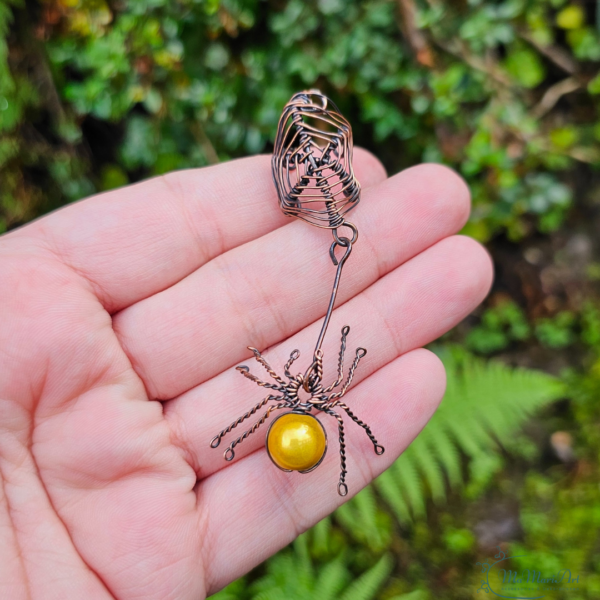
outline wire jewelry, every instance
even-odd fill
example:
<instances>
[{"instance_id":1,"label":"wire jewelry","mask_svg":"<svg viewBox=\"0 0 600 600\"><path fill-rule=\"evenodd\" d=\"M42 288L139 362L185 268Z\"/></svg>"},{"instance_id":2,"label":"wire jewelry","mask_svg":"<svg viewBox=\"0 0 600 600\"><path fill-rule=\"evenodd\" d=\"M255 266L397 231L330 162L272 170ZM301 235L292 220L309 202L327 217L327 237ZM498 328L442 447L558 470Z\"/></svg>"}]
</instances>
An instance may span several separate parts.
<instances>
[{"instance_id":1,"label":"wire jewelry","mask_svg":"<svg viewBox=\"0 0 600 600\"><path fill-rule=\"evenodd\" d=\"M321 348L333 310L343 268L358 238L358 228L344 217L360 201L360 187L352 169L352 131L350 125L333 102L316 89L296 93L284 108L277 130L272 161L272 172L281 210L288 216L299 218L313 225L332 230L333 240L329 252L333 265L337 267L329 303L313 354L312 363L304 373L292 374L290 369L301 353L297 349L292 352L283 369L285 379L277 374L256 348L248 347L274 382L264 381L253 375L245 364L235 367L243 376L272 392L213 438L209 446L216 449L225 435L267 405L266 411L250 428L230 443L224 454L225 461L233 461L235 454L235 447L255 432L275 410L289 409L271 422L266 434L266 449L273 463L284 471L310 472L320 465L327 451L327 436L321 422L310 412L314 409L334 417L338 423L340 474L337 490L342 497L348 494L344 423L341 411L364 430L371 441L377 455L384 454L384 448L377 441L368 425L357 417L342 399L350 386L359 363L367 351L359 346L344 382L344 358L350 326L342 327L336 380L325 388L323 382L323 352ZM344 254L338 259L335 252L339 246ZM338 231L344 227L350 230L345 236Z\"/></svg>"}]
</instances>

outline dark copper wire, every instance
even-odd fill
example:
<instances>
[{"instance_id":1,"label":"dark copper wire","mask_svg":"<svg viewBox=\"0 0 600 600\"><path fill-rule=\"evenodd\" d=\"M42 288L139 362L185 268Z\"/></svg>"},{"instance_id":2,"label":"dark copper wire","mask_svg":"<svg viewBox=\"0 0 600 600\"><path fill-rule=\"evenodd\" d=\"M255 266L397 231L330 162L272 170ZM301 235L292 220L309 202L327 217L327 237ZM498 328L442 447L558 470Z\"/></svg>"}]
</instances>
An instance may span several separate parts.
<instances>
[{"instance_id":1,"label":"dark copper wire","mask_svg":"<svg viewBox=\"0 0 600 600\"><path fill-rule=\"evenodd\" d=\"M338 406L358 425L364 429L379 456L385 449L377 442L368 425L358 418L341 399L347 392L359 363L366 354L365 348L358 348L346 379L342 386L344 357L349 326L343 326L336 381L323 388L323 353L321 348L334 307L343 268L359 235L355 225L345 220L344 215L359 203L360 188L352 169L352 135L350 125L331 101L316 89L295 94L285 108L279 123L272 162L273 177L279 197L280 207L286 215L297 217L319 227L332 229L333 239L329 252L333 264L337 267L329 303L313 354L312 362L305 372L294 375L289 371L300 354L299 350L294 350L284 367L285 380L276 373L257 349L249 347L257 360L276 383L265 382L250 372L246 364L235 367L241 374L261 387L277 391L277 395L270 394L213 438L210 445L214 448L218 447L223 437L270 402L276 401L251 428L230 443L224 454L226 461L233 461L235 447L258 429L268 418L273 411L284 408L307 414L314 408L337 419L340 457L340 475L337 492L344 497L348 491L345 479L347 475L344 426L341 414L332 409ZM301 387L310 394L310 399L302 401L297 393ZM340 235L339 230L343 227L349 228L352 236ZM335 251L339 247L344 250L338 259ZM320 462L306 472L312 471Z\"/></svg>"},{"instance_id":2,"label":"dark copper wire","mask_svg":"<svg viewBox=\"0 0 600 600\"><path fill-rule=\"evenodd\" d=\"M288 216L297 217L319 227L335 229L343 223L345 214L359 203L360 197L360 187L352 169L352 133L350 125L333 102L315 89L295 94L285 107L279 121L272 159L272 172L282 211Z\"/></svg>"}]
</instances>

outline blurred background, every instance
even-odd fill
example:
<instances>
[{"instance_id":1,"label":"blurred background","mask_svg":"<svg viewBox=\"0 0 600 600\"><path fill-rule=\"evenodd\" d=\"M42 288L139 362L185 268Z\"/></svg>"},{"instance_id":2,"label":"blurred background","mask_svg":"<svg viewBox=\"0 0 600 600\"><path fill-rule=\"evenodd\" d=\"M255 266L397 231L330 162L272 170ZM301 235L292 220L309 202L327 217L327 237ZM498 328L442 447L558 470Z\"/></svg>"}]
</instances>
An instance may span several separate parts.
<instances>
[{"instance_id":1,"label":"blurred background","mask_svg":"<svg viewBox=\"0 0 600 600\"><path fill-rule=\"evenodd\" d=\"M546 577L568 568L578 580L576 589L544 591L544 598L578 600L600 598L600 173L600 3L588 0L394 0L43 0L0 0L0 231L7 231L65 203L174 169L203 166L235 157L270 151L280 111L294 91L315 86L333 98L353 125L356 142L380 156L390 174L422 161L444 162L465 176L473 193L473 213L464 233L484 242L495 260L496 279L492 293L482 308L433 346L445 362L450 380L441 409L405 454L369 488L259 568L215 596L221 600L371 600L469 599L483 597L481 566L501 551L517 556L513 568L538 570Z\"/></svg>"}]
</instances>

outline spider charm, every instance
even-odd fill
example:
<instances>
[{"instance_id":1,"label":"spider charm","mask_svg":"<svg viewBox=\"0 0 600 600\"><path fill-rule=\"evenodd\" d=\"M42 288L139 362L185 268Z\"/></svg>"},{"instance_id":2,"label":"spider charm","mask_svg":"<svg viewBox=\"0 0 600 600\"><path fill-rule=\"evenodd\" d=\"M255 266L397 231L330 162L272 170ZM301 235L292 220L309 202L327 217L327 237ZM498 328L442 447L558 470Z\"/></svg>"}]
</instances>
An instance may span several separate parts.
<instances>
[{"instance_id":1,"label":"spider charm","mask_svg":"<svg viewBox=\"0 0 600 600\"><path fill-rule=\"evenodd\" d=\"M337 380L327 387L323 386L323 353L321 348L332 314L343 268L358 238L358 228L344 216L360 202L360 186L352 171L352 133L350 125L331 101L317 90L309 90L295 94L285 107L278 126L272 161L272 174L281 209L287 216L299 218L317 227L331 230L334 239L328 251L333 265L337 266L329 303L313 354L312 363L306 371L293 376L289 370L301 353L294 349L283 369L287 382L275 372L256 348L248 347L275 383L266 382L253 375L245 365L236 367L240 373L260 386L274 391L212 439L210 446L217 449L223 437L262 408L269 405L262 417L229 445L224 454L225 460L232 461L235 455L234 448L264 424L274 410L289 409L271 422L266 435L266 450L272 462L281 470L308 473L320 465L327 451L327 435L321 423L312 413L314 408L338 420L339 444L341 469L337 492L342 496L347 496L345 437L341 412L333 409L338 407L366 432L378 456L384 453L367 424L360 420L341 399L346 394L360 360L366 353L365 348L359 348L343 385L343 361L349 327L343 326Z\"/></svg>"},{"instance_id":2,"label":"spider charm","mask_svg":"<svg viewBox=\"0 0 600 600\"><path fill-rule=\"evenodd\" d=\"M274 390L277 394L270 394L213 438L210 446L217 449L223 437L266 405L272 402L261 418L249 429L231 443L225 451L224 456L227 461L233 460L235 453L234 448L258 429L275 410L292 409L278 417L270 424L266 436L266 449L273 463L284 471L310 472L320 465L327 451L327 439L325 430L320 422L311 412L314 408L338 419L340 462L341 467L338 489L339 495L344 496L349 492L345 480L347 474L344 425L341 414L332 409L339 407L357 424L364 429L373 444L376 454L382 455L385 449L377 442L368 425L358 418L341 399L350 386L360 359L366 355L365 348L358 348L346 380L342 386L344 354L349 327L345 326L342 330L337 379L325 389L322 384L323 368L323 354L321 350L315 353L314 361L306 373L293 376L290 372L291 366L300 355L299 350L294 350L284 367L284 372L287 382L275 372L257 349L249 347L258 361L276 383L264 382L250 372L248 366L242 365L235 368L244 376L262 387ZM308 397L303 399L299 396L303 391ZM341 385L340 391L333 391Z\"/></svg>"}]
</instances>

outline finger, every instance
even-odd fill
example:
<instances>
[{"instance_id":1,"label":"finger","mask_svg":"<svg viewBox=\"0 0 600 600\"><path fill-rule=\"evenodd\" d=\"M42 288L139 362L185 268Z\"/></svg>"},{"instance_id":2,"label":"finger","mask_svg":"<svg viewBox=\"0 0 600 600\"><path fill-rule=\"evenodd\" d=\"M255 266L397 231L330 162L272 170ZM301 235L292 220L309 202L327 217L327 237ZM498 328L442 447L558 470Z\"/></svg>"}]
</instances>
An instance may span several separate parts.
<instances>
[{"instance_id":1,"label":"finger","mask_svg":"<svg viewBox=\"0 0 600 600\"><path fill-rule=\"evenodd\" d=\"M368 423L379 443L385 447L385 454L377 456L369 439L349 418L345 418L348 497L344 499L336 493L340 467L337 422L334 418L320 414L319 419L326 428L329 443L326 457L321 465L310 474L288 473L275 468L265 452L256 452L205 480L199 486L198 495L206 509L205 527L207 576L209 593L216 591L233 579L245 573L334 510L348 498L355 494L390 465L419 433L436 409L445 389L445 370L436 356L421 348L395 360L348 393L348 402L360 417Z\"/></svg>"},{"instance_id":2,"label":"finger","mask_svg":"<svg viewBox=\"0 0 600 600\"><path fill-rule=\"evenodd\" d=\"M213 376L248 356L247 345L263 349L288 337L324 314L329 298L335 270L328 253L332 233L297 221L219 257L169 289L130 307L115 316L113 320L115 330L152 398L169 399ZM353 220L360 224L361 233L346 267L337 300L339 304L366 288L382 275L441 239L459 230L467 219L469 208L468 188L455 173L440 165L423 165L405 171L366 191L363 202L357 207Z\"/></svg>"},{"instance_id":3,"label":"finger","mask_svg":"<svg viewBox=\"0 0 600 600\"><path fill-rule=\"evenodd\" d=\"M444 240L415 257L334 311L328 335L324 344L324 386L335 380L340 342L340 329L347 324L351 326L346 349L346 372L354 357L356 347L367 347L368 353L356 371L354 382L360 382L402 354L431 342L457 324L479 304L489 291L492 277L491 262L486 250L470 238L455 236ZM199 477L203 478L229 465L222 456L228 445L256 422L266 410L267 406L240 425L223 439L218 449L213 449L208 445L214 436L245 413L271 390L264 390L240 376L237 371L231 369L164 405L164 413L176 440ZM310 364L312 347L321 325L318 321L266 353L266 358L278 374L283 375L282 365L287 361L291 351L297 348L309 350L293 365L292 374L303 372ZM257 432L235 448L236 461L264 445L264 433ZM248 361L251 372L266 380L272 381L256 362Z\"/></svg>"},{"instance_id":4,"label":"finger","mask_svg":"<svg viewBox=\"0 0 600 600\"><path fill-rule=\"evenodd\" d=\"M24 243L37 242L43 250L48 248L86 280L109 312L113 312L168 287L219 254L262 235L289 222L277 206L277 198L271 175L270 156L262 155L205 168L180 171L96 196L64 208L13 233L11 237L22 238ZM353 163L358 179L367 188L385 179L385 169L373 155L363 149L356 149Z\"/></svg>"}]
</instances>

